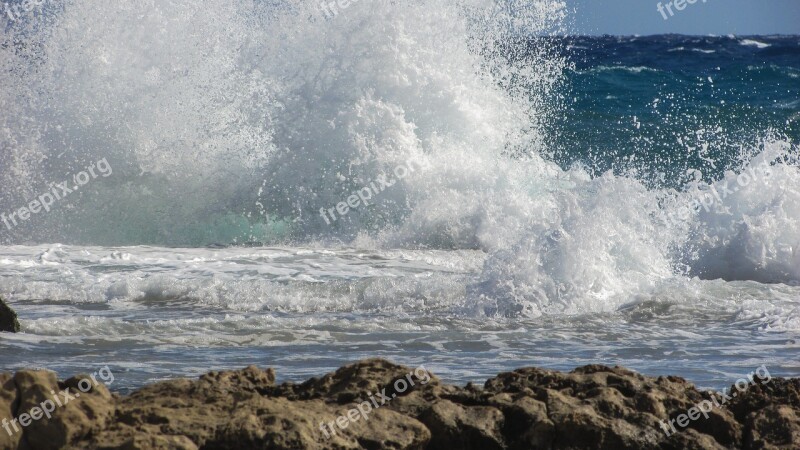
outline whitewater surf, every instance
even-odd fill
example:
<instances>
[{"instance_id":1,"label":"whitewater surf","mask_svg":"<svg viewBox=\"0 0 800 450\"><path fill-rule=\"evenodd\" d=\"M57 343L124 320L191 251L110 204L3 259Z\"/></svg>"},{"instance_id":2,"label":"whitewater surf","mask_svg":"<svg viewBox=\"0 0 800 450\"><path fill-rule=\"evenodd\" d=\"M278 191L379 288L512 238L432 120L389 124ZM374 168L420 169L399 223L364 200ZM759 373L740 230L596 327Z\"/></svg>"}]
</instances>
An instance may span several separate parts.
<instances>
[{"instance_id":1,"label":"whitewater surf","mask_svg":"<svg viewBox=\"0 0 800 450\"><path fill-rule=\"evenodd\" d=\"M105 365L115 366L115 389L130 389L150 381L263 362L291 379L303 379L354 360L377 355L413 366L423 363L447 381L471 381L524 365L564 369L600 361L624 365L651 375L678 374L704 386L719 386L767 360L774 376L800 376L800 174L798 170L800 42L796 37L569 37L568 11L561 2L543 0L510 6L487 0L360 1L331 15L311 1L163 1L121 5L91 0L71 0L4 23L0 59L0 214L14 214L15 226L0 225L0 293L19 313L23 332L0 340L5 369L46 366L66 375ZM32 203L64 180L71 193L43 209ZM104 160L113 173L80 181L96 162Z\"/></svg>"}]
</instances>

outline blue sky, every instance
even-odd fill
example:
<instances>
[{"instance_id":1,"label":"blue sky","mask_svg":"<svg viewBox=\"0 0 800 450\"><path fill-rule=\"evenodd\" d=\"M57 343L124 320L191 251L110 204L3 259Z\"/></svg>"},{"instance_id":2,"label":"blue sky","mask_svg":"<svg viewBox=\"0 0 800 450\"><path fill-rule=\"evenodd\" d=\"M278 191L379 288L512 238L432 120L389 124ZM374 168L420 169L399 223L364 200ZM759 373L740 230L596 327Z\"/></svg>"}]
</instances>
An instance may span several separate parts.
<instances>
[{"instance_id":1,"label":"blue sky","mask_svg":"<svg viewBox=\"0 0 800 450\"><path fill-rule=\"evenodd\" d=\"M626 35L637 34L642 35L672 33L704 35L712 34L719 35L734 34L738 35L761 34L800 34L800 0L704 0L698 0L693 4L686 4L682 11L678 11L673 7L674 16L668 16L667 21L657 9L658 2L665 4L682 0L564 0L572 11L571 18L571 31L577 34L605 34Z\"/></svg>"}]
</instances>

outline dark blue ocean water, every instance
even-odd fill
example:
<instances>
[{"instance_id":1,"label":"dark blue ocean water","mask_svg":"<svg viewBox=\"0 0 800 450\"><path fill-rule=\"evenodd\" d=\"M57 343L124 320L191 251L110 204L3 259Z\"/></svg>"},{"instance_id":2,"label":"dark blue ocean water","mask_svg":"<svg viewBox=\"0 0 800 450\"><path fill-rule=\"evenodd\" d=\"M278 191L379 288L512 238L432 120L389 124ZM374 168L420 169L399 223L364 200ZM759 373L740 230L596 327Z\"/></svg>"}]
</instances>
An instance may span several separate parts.
<instances>
[{"instance_id":1,"label":"dark blue ocean water","mask_svg":"<svg viewBox=\"0 0 800 450\"><path fill-rule=\"evenodd\" d=\"M615 36L564 38L559 47L562 53L574 66L567 71L564 93L564 114L553 128L553 136L557 139L555 158L565 166L579 161L598 174L610 169L624 171L635 168L654 184L680 185L686 169L699 169L708 178L719 177L724 169L738 167L742 150L768 136L787 138L793 142L800 140L800 36L705 37L697 36L663 35L659 36L623 37Z\"/></svg>"}]
</instances>

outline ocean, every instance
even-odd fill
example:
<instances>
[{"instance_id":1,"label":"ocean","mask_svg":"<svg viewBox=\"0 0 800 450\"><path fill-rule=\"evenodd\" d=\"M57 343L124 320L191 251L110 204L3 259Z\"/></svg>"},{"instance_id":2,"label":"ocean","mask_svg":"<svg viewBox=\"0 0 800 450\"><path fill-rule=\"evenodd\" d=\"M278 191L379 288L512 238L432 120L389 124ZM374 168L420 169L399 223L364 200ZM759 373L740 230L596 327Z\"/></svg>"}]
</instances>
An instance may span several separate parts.
<instances>
[{"instance_id":1,"label":"ocean","mask_svg":"<svg viewBox=\"0 0 800 450\"><path fill-rule=\"evenodd\" d=\"M64 377L109 366L115 376L113 389L124 393L153 381L253 365L276 368L279 380L303 380L365 357L383 357L413 367L421 365L450 383L481 382L499 372L529 365L564 370L587 364L622 365L648 375L681 375L701 387L722 388L764 364L773 376L800 377L800 36L571 36L567 11L549 0L506 9L489 0L368 1L324 13L314 2L221 0L122 5L77 0L61 5L50 4L0 26L0 295L18 312L23 333L0 335L0 369L50 368Z\"/></svg>"}]
</instances>

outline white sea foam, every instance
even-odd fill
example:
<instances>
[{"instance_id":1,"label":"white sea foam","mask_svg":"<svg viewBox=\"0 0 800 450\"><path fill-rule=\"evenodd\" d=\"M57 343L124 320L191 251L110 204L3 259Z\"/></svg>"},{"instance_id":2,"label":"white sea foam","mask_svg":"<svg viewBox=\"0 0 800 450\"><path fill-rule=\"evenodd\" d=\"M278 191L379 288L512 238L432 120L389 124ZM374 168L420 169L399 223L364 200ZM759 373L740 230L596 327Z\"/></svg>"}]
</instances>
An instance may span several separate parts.
<instances>
[{"instance_id":1,"label":"white sea foam","mask_svg":"<svg viewBox=\"0 0 800 450\"><path fill-rule=\"evenodd\" d=\"M771 44L765 43L759 41L748 39L744 39L740 41L740 44L744 46L753 46L759 48L757 49L762 49L767 48L771 46Z\"/></svg>"},{"instance_id":2,"label":"white sea foam","mask_svg":"<svg viewBox=\"0 0 800 450\"><path fill-rule=\"evenodd\" d=\"M578 258L569 261L584 275L571 278L554 271L538 275L535 261L525 264L523 252L487 256L483 251L448 251L287 248L180 249L151 247L16 246L0 248L5 260L0 267L0 292L20 314L22 333L3 336L0 346L7 368L45 366L69 376L98 361L126 369L119 385L130 387L178 375L194 376L212 369L224 369L257 362L274 367L296 380L319 374L318 363L329 369L349 361L378 354L402 362L422 357L437 362L436 373L452 381L476 381L499 370L529 365L563 368L600 361L623 362L647 373L691 373L694 379L719 386L726 382L715 378L720 352L734 355L722 365L730 370L744 359L768 356L779 374L791 375L800 348L784 338L800 332L799 287L744 281L705 280L665 274L657 281L632 267L601 279L592 277L603 267L624 260L609 248L603 257L582 263ZM520 281L546 278L573 283L572 291L555 291L562 296L545 303ZM490 306L488 297L469 296L470 292L491 292L475 281L487 279L505 269L507 281L517 283L519 298L511 303L505 286L491 286L497 294ZM629 297L610 292L627 279ZM57 255L58 265L43 264L41 255Z\"/></svg>"},{"instance_id":3,"label":"white sea foam","mask_svg":"<svg viewBox=\"0 0 800 450\"><path fill-rule=\"evenodd\" d=\"M13 186L21 175L46 182L73 159L108 157L116 175L11 237L16 240L192 245L237 241L287 242L320 249L341 244L377 249L477 250L487 255L479 279L464 288L470 303L499 302L500 306L481 310L524 315L610 311L671 278L685 276L791 283L797 281L800 208L791 186L797 184L797 167L778 161L772 184L756 183L724 200L719 210L665 222L689 195L649 188L640 180L609 174L593 178L580 169L563 170L539 155L547 151L542 125L557 114L554 92L566 63L544 44L522 63L509 62L499 43L523 32L544 32L558 27L563 4L540 0L514 12L514 21L502 20L507 12L484 0L404 2L377 0L356 5L328 20L310 3L290 1L277 8L246 2L160 2L157 8L77 0L35 38L42 52L2 59L9 85L30 88L4 92L5 125L32 114L39 118L17 141L32 143L14 149L4 186ZM410 159L420 168L384 191L370 208L358 208L330 226L317 213ZM307 267L297 272L258 265L251 272L275 282L324 282L326 276ZM785 155L796 154L796 145L766 140L760 158L771 157L775 145ZM117 280L112 292L156 292L160 289ZM41 266L63 264L56 247L35 256ZM182 281L166 291L165 298L184 297L196 288ZM118 259L132 264L128 251L105 255L104 265ZM599 67L603 70L644 71L645 67ZM49 158L48 165L38 165L37 153Z\"/></svg>"}]
</instances>

